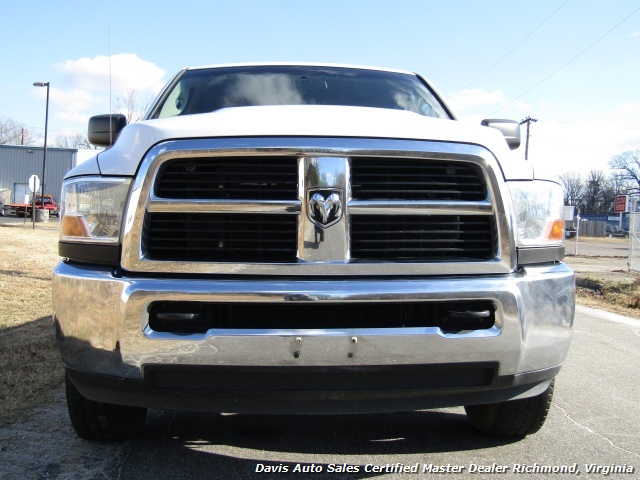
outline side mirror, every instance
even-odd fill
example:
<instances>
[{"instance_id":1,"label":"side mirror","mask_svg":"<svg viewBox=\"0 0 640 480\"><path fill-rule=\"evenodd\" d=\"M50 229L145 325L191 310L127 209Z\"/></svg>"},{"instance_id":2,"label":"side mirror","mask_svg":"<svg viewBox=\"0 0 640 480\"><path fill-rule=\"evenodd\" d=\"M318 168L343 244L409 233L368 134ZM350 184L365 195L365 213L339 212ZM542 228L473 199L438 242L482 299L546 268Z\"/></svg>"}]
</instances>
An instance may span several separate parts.
<instances>
[{"instance_id":1,"label":"side mirror","mask_svg":"<svg viewBox=\"0 0 640 480\"><path fill-rule=\"evenodd\" d=\"M519 122L513 120L501 119L485 119L481 121L481 125L497 129L502 133L505 138L510 149L513 150L517 149L520 145L521 141L520 126Z\"/></svg>"},{"instance_id":2,"label":"side mirror","mask_svg":"<svg viewBox=\"0 0 640 480\"><path fill-rule=\"evenodd\" d=\"M89 142L96 146L109 147L115 142L118 136L127 123L125 115L119 114L105 114L93 116L89 119L88 128L88 138Z\"/></svg>"}]
</instances>

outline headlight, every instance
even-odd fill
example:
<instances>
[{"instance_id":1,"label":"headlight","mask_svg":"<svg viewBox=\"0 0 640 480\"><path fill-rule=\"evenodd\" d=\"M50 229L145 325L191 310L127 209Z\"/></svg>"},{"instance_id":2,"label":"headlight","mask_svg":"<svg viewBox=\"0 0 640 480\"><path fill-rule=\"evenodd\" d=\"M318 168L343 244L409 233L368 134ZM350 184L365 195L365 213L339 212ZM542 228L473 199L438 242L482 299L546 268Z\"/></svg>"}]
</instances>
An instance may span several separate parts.
<instances>
[{"instance_id":1,"label":"headlight","mask_svg":"<svg viewBox=\"0 0 640 480\"><path fill-rule=\"evenodd\" d=\"M119 243L125 207L131 181L130 179L120 178L80 177L65 181L62 190L60 242L98 243L103 244L115 244Z\"/></svg>"},{"instance_id":2,"label":"headlight","mask_svg":"<svg viewBox=\"0 0 640 480\"><path fill-rule=\"evenodd\" d=\"M535 247L564 246L563 193L561 186L555 183L546 181L524 181L520 182L508 182L516 217L516 246L521 247Z\"/></svg>"}]
</instances>

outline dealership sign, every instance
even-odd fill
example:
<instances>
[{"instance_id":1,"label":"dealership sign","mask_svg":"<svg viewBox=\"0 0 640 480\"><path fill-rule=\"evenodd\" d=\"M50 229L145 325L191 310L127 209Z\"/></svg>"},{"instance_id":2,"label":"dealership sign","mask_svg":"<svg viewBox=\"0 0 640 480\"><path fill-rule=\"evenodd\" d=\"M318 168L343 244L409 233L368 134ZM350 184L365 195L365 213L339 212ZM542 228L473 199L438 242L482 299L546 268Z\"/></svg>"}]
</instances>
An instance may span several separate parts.
<instances>
[{"instance_id":1,"label":"dealership sign","mask_svg":"<svg viewBox=\"0 0 640 480\"><path fill-rule=\"evenodd\" d=\"M614 211L615 213L619 213L628 212L628 196L626 195L619 195L621 196L616 196L614 200Z\"/></svg>"}]
</instances>

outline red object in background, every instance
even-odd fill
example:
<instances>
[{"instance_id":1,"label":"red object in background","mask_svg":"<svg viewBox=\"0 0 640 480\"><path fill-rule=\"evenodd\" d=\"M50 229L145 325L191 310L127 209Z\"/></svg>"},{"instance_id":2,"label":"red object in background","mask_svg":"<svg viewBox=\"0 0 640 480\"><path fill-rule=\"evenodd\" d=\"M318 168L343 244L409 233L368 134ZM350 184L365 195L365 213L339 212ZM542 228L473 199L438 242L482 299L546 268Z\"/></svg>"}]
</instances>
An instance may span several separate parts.
<instances>
[{"instance_id":1,"label":"red object in background","mask_svg":"<svg viewBox=\"0 0 640 480\"><path fill-rule=\"evenodd\" d=\"M621 196L616 196L614 202L614 212L617 213L626 212L627 210L627 198L626 194Z\"/></svg>"}]
</instances>

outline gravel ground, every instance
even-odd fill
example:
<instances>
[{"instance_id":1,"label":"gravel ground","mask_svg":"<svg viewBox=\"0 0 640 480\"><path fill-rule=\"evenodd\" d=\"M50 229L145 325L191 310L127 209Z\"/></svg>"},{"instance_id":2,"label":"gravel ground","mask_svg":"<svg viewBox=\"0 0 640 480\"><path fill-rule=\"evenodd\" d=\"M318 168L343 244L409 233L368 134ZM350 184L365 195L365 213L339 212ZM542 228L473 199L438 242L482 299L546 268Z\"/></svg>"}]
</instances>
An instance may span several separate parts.
<instances>
[{"instance_id":1,"label":"gravel ground","mask_svg":"<svg viewBox=\"0 0 640 480\"><path fill-rule=\"evenodd\" d=\"M97 444L81 440L75 435L68 418L64 390L61 386L54 394L54 399L49 407L37 409L24 421L0 428L0 479L52 479L65 480L118 478L118 472L122 459L126 457L127 444Z\"/></svg>"}]
</instances>

